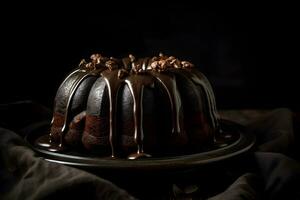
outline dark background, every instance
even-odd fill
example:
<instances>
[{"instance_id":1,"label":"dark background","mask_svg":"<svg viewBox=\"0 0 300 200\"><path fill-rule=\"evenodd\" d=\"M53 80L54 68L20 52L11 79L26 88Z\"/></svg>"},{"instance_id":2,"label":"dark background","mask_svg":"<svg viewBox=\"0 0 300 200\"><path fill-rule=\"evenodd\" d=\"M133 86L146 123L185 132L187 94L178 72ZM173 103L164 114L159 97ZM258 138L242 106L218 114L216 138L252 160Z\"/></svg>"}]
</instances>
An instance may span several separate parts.
<instances>
[{"instance_id":1,"label":"dark background","mask_svg":"<svg viewBox=\"0 0 300 200\"><path fill-rule=\"evenodd\" d=\"M155 55L160 52L193 62L210 80L215 90L218 108L265 108L286 107L296 110L300 109L298 93L299 77L296 71L299 64L297 52L299 47L296 43L297 37L296 31L298 24L294 5L269 4L221 5L207 6L181 1L177 3L146 2L142 5L115 2L108 4L80 4L75 6L67 5L41 5L37 3L30 5L26 3L22 5L17 3L1 7L1 78L0 82L1 96L0 102L3 103L17 100L30 99L51 107L57 88L67 73L79 63L82 58L88 58L91 53L98 52L104 55L118 57L127 55L131 53L138 56Z\"/></svg>"}]
</instances>

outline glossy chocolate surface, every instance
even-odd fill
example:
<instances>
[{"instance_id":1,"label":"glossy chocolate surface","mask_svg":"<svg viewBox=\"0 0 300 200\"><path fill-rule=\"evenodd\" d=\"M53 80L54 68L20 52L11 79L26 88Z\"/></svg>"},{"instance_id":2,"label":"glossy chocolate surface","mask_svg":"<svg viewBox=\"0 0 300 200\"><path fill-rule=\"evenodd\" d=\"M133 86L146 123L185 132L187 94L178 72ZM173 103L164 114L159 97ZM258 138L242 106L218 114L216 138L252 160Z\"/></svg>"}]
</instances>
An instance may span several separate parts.
<instances>
[{"instance_id":1,"label":"glossy chocolate surface","mask_svg":"<svg viewBox=\"0 0 300 200\"><path fill-rule=\"evenodd\" d=\"M172 56L165 56L161 54L157 57L136 59L132 54L127 58L120 59L103 57L99 54L93 54L90 62L82 61L77 69L69 74L58 89L55 99L54 111L51 130L48 144L43 137L37 144L41 146L49 145L52 150L62 151L64 146L82 146L91 151L105 152L104 156L108 154L112 157L125 157L132 159L154 156L163 151L182 151L203 145L212 145L215 138L215 133L219 128L215 100L212 88L205 76L194 68L193 64L186 61L181 61Z\"/></svg>"}]
</instances>

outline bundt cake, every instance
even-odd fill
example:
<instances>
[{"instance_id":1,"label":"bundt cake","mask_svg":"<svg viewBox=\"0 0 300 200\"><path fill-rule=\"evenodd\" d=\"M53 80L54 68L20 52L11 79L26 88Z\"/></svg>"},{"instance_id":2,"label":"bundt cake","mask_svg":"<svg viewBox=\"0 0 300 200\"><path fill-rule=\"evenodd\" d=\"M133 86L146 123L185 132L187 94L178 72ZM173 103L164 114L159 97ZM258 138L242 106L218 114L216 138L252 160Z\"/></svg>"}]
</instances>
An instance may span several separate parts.
<instances>
[{"instance_id":1,"label":"bundt cake","mask_svg":"<svg viewBox=\"0 0 300 200\"><path fill-rule=\"evenodd\" d=\"M136 59L133 55L122 59L104 57L99 54L93 54L89 63L83 60L76 69L67 76L60 86L55 97L54 112L52 121L48 147L52 151L59 151L65 148L75 148L98 155L132 159L154 156L181 154L203 149L214 142L214 136L218 127L218 123L215 100L212 88L206 77L189 62L179 60L172 56L165 56L161 54L157 57ZM44 142L40 144L46 146Z\"/></svg>"}]
</instances>

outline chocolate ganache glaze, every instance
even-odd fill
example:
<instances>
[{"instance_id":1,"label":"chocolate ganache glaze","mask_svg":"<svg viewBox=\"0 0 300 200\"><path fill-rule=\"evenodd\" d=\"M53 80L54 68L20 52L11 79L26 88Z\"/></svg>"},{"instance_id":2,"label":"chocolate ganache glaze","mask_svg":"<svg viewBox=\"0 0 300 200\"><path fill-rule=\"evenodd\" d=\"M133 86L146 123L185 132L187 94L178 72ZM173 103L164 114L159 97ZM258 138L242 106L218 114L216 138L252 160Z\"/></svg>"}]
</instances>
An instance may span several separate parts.
<instances>
[{"instance_id":1,"label":"chocolate ganache glaze","mask_svg":"<svg viewBox=\"0 0 300 200\"><path fill-rule=\"evenodd\" d=\"M178 155L201 150L214 143L215 136L219 126L216 105L212 88L206 77L189 62L180 60L172 56L165 56L161 54L157 57L136 59L133 55L120 59L103 57L99 54L93 54L89 63L83 59L78 67L67 76L60 86L55 97L54 110L50 134L38 139L37 144L45 147L52 151L62 151L66 148L84 149L84 150L98 155L132 159L144 157L167 155Z\"/></svg>"}]
</instances>

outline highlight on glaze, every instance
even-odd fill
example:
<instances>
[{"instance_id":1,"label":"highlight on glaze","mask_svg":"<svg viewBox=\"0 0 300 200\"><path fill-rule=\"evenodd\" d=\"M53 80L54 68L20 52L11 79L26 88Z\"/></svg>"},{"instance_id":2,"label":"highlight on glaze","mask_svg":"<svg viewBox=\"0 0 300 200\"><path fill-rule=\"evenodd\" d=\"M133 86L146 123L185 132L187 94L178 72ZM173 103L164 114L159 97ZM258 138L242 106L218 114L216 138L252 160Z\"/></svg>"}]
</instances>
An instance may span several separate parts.
<instances>
[{"instance_id":1,"label":"highlight on glaze","mask_svg":"<svg viewBox=\"0 0 300 200\"><path fill-rule=\"evenodd\" d=\"M193 64L187 61L182 61L172 56L166 56L160 53L158 57L136 59L132 54L126 58L120 59L104 57L99 54L93 54L90 58L90 62L82 60L77 68L67 76L58 89L54 104L54 112L49 136L41 139L37 144L48 148L50 151L63 151L65 144L70 145L74 143L75 138L80 138L83 147L89 150L96 149L101 149L106 152L109 147L108 153L112 157L119 157L122 146L134 149L126 155L127 159L136 159L142 157L149 157L152 155L145 151L144 147L145 132L154 127L148 126L147 130L144 127L144 110L146 105L144 105L144 95L152 93L146 92L159 87L160 92L167 97L168 103L164 104L171 113L170 119L171 123L170 137L173 143L179 143L184 146L188 143L188 138L194 138L189 133L187 123L198 123L199 127L208 132L208 137L213 138L215 132L218 128L218 117L214 95L212 88L206 77L202 73L195 69ZM120 121L118 114L120 101L129 105L124 109L128 112L127 121L123 123L125 135L118 135L118 125ZM187 100L182 99L182 95L193 95L194 99L195 112L191 114L184 110L183 101L188 102ZM179 79L191 86L191 91L186 91L185 86L180 85ZM119 97L123 94L123 100ZM188 92L192 94L184 94Z\"/></svg>"}]
</instances>

